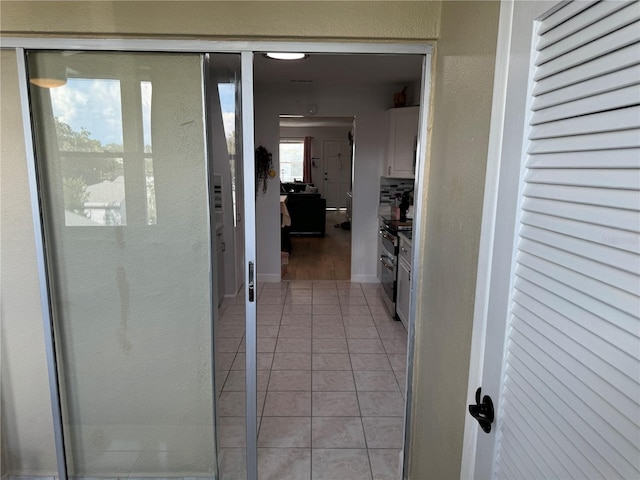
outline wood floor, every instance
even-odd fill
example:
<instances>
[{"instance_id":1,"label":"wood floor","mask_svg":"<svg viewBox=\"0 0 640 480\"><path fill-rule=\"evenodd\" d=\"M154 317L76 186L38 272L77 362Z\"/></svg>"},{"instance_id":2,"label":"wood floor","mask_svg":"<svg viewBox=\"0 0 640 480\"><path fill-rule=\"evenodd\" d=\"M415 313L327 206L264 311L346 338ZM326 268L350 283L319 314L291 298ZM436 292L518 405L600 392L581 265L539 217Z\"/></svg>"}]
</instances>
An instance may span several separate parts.
<instances>
[{"instance_id":1,"label":"wood floor","mask_svg":"<svg viewBox=\"0 0 640 480\"><path fill-rule=\"evenodd\" d=\"M351 232L334 226L346 220L345 212L327 211L326 220L326 233L324 238L316 237L292 237L292 249L287 267L287 272L283 280L344 280L349 281L351 277L350 267L351 263Z\"/></svg>"}]
</instances>

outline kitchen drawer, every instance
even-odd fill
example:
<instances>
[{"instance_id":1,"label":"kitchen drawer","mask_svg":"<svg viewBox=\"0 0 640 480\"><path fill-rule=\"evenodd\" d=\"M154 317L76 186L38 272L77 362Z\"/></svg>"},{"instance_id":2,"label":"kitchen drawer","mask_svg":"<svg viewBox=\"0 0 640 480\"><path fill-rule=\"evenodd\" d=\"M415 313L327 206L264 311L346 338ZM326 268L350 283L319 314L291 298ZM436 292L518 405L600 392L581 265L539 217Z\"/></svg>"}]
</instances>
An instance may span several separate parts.
<instances>
[{"instance_id":1,"label":"kitchen drawer","mask_svg":"<svg viewBox=\"0 0 640 480\"><path fill-rule=\"evenodd\" d=\"M405 260L410 265L412 261L412 245L402 234L398 236L400 240L399 247L399 258Z\"/></svg>"}]
</instances>

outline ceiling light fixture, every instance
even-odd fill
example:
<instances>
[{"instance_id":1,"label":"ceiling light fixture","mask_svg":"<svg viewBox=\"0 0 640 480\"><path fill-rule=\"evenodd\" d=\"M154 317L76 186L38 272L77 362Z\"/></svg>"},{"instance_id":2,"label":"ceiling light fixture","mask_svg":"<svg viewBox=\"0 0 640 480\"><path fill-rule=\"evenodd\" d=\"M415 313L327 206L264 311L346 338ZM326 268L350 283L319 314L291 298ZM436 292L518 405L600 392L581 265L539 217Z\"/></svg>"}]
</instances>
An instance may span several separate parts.
<instances>
[{"instance_id":1,"label":"ceiling light fixture","mask_svg":"<svg viewBox=\"0 0 640 480\"><path fill-rule=\"evenodd\" d=\"M66 66L52 62L50 63L36 65L33 69L33 75L29 80L30 83L43 88L54 88L62 86L67 83L67 75Z\"/></svg>"},{"instance_id":2,"label":"ceiling light fixture","mask_svg":"<svg viewBox=\"0 0 640 480\"><path fill-rule=\"evenodd\" d=\"M56 78L32 78L29 82L39 87L46 88L54 88L62 86L67 83L66 79Z\"/></svg>"},{"instance_id":3,"label":"ceiling light fixture","mask_svg":"<svg viewBox=\"0 0 640 480\"><path fill-rule=\"evenodd\" d=\"M308 58L308 55L303 53L285 52L268 52L263 55L267 58L279 60L285 60L289 61L294 60L299 60Z\"/></svg>"}]
</instances>

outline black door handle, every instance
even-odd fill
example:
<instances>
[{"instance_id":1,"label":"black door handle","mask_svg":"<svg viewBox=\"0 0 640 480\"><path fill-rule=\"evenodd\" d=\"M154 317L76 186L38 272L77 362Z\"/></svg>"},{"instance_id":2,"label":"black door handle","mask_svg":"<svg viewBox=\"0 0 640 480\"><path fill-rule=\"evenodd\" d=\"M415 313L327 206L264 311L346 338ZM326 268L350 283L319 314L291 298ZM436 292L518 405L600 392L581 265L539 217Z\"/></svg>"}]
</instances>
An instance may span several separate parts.
<instances>
[{"instance_id":1,"label":"black door handle","mask_svg":"<svg viewBox=\"0 0 640 480\"><path fill-rule=\"evenodd\" d=\"M486 394L482 399L482 403L480 402L481 394L481 388L478 388L475 396L476 404L468 406L470 415L476 419L485 433L490 433L492 424L494 420L494 411L492 399Z\"/></svg>"}]
</instances>

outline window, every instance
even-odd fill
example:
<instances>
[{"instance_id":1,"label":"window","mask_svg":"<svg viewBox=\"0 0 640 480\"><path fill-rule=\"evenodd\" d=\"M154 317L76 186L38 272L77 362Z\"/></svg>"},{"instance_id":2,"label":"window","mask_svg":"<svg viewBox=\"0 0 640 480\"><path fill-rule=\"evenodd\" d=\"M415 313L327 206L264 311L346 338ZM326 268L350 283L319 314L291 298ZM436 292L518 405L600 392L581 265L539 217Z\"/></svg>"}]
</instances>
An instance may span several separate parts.
<instances>
[{"instance_id":1,"label":"window","mask_svg":"<svg viewBox=\"0 0 640 480\"><path fill-rule=\"evenodd\" d=\"M304 146L303 139L298 138L296 139L280 139L279 153L280 163L280 178L281 182L285 183L303 180L304 162Z\"/></svg>"},{"instance_id":2,"label":"window","mask_svg":"<svg viewBox=\"0 0 640 480\"><path fill-rule=\"evenodd\" d=\"M65 226L122 226L127 225L125 190L132 188L125 172L144 164L144 189L146 224L152 225L157 223L151 129L152 82L143 80L129 79L124 76L120 79L90 78L69 78L65 85L48 90L53 117L64 200ZM140 111L136 113L130 107L123 116L123 98L140 98ZM138 135L124 135L127 128Z\"/></svg>"},{"instance_id":3,"label":"window","mask_svg":"<svg viewBox=\"0 0 640 480\"><path fill-rule=\"evenodd\" d=\"M66 225L126 225L123 134L121 104L121 86L119 80L103 79L71 78L66 85L51 90L50 95L62 175Z\"/></svg>"}]
</instances>

